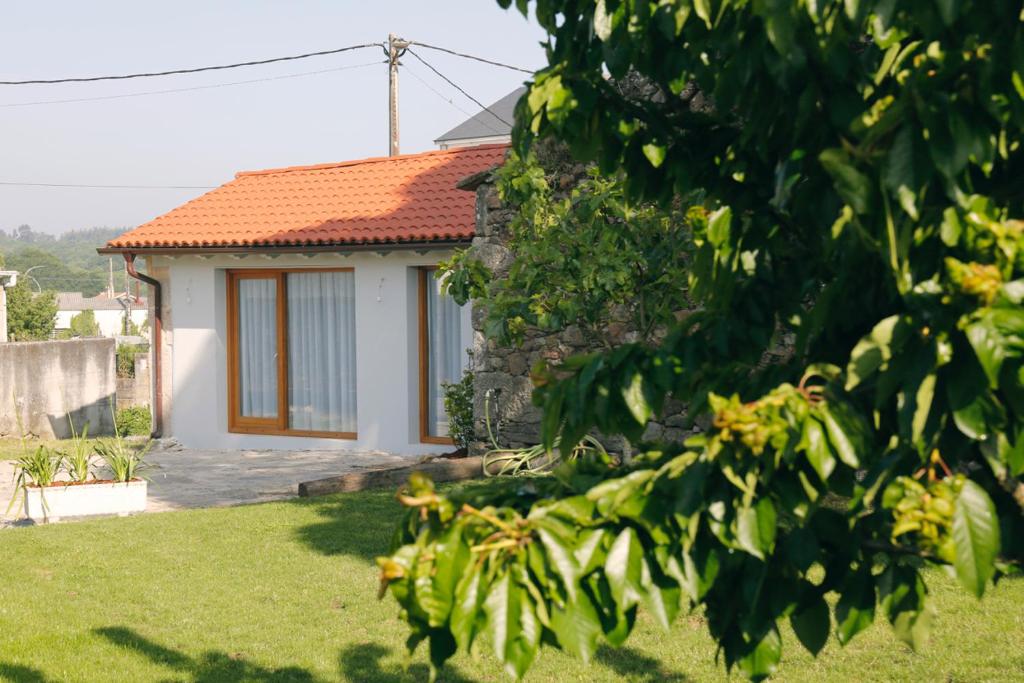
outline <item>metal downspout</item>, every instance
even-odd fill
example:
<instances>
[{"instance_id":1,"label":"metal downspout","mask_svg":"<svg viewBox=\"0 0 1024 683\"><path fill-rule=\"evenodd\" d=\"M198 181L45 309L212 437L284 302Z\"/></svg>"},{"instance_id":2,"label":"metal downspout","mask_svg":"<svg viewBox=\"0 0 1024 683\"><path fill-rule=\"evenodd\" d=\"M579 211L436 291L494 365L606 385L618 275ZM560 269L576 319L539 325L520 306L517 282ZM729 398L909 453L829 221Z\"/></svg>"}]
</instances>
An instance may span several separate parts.
<instances>
[{"instance_id":1,"label":"metal downspout","mask_svg":"<svg viewBox=\"0 0 1024 683\"><path fill-rule=\"evenodd\" d=\"M152 328L152 340L151 347L152 351L153 395L153 425L151 438L161 438L163 429L162 358L162 287L159 281L147 275L138 273L134 267L135 254L130 252L123 252L127 273L133 278L151 286L154 308L154 320Z\"/></svg>"}]
</instances>

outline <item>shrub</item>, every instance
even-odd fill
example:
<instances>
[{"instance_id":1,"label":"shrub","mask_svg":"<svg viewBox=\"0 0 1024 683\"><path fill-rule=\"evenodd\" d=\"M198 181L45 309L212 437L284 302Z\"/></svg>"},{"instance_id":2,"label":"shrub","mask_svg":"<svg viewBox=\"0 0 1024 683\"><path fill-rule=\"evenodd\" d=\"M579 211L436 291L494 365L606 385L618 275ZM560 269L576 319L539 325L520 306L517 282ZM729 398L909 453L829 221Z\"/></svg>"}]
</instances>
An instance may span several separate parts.
<instances>
[{"instance_id":1,"label":"shrub","mask_svg":"<svg viewBox=\"0 0 1024 683\"><path fill-rule=\"evenodd\" d=\"M117 377L135 377L135 359L138 354L147 352L149 348L147 344L125 344L118 346L116 351Z\"/></svg>"},{"instance_id":2,"label":"shrub","mask_svg":"<svg viewBox=\"0 0 1024 683\"><path fill-rule=\"evenodd\" d=\"M115 420L116 430L119 435L126 436L145 436L149 434L151 430L151 418L149 406L133 406L117 410Z\"/></svg>"},{"instance_id":3,"label":"shrub","mask_svg":"<svg viewBox=\"0 0 1024 683\"><path fill-rule=\"evenodd\" d=\"M449 422L449 434L457 447L468 450L469 446L474 434L473 419L473 404L474 400L473 379L473 373L467 370L460 381L452 383L442 383L445 408Z\"/></svg>"}]
</instances>

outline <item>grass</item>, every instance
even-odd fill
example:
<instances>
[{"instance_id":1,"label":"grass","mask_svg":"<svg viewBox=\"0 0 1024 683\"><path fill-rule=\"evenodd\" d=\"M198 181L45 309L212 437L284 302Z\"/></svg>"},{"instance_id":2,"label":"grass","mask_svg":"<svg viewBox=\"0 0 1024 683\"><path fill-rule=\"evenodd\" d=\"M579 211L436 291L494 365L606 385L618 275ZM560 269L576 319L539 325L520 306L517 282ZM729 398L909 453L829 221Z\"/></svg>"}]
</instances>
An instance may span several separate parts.
<instances>
[{"instance_id":1,"label":"grass","mask_svg":"<svg viewBox=\"0 0 1024 683\"><path fill-rule=\"evenodd\" d=\"M397 511L390 492L374 492L223 509L177 512L0 531L0 678L33 683L45 681L426 681L425 653L420 651L407 663L403 644L407 631L391 598L378 602L374 557L385 550ZM1024 580L1004 581L981 603L965 595L947 576L936 572L929 577L938 610L931 647L917 655L894 639L887 624L876 625L843 650L832 639L818 660L810 659L788 631L784 636L784 660L777 681L916 680L995 681L1024 678ZM589 668L560 653L545 650L527 678L533 681L638 681L661 683L723 679L723 669L714 662L715 648L699 616L682 617L668 634L642 615L638 630L621 650L603 649ZM508 680L485 645L472 655L459 654L440 679L459 682Z\"/></svg>"}]
</instances>

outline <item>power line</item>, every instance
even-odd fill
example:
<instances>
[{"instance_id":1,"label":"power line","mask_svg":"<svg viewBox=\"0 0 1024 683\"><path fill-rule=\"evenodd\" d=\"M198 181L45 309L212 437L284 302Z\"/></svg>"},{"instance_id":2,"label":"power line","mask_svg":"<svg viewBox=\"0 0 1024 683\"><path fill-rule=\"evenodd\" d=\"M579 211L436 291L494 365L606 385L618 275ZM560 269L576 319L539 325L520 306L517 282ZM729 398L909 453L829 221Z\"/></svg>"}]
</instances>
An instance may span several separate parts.
<instances>
[{"instance_id":1,"label":"power line","mask_svg":"<svg viewBox=\"0 0 1024 683\"><path fill-rule=\"evenodd\" d=\"M437 75L465 96L497 119L511 128L513 124L507 121L471 95L458 85L426 61L411 49L407 49L407 52L418 60Z\"/></svg>"},{"instance_id":2,"label":"power line","mask_svg":"<svg viewBox=\"0 0 1024 683\"><path fill-rule=\"evenodd\" d=\"M189 190L196 189L213 189L217 186L162 185L113 185L79 184L45 183L27 182L14 182L0 181L0 186L39 187L62 188L114 189L147 189L145 190L158 189Z\"/></svg>"},{"instance_id":3,"label":"power line","mask_svg":"<svg viewBox=\"0 0 1024 683\"><path fill-rule=\"evenodd\" d=\"M447 48L435 46L420 42L410 40L410 44L414 44L426 48L450 54L456 56L500 67L532 75L534 71L527 69L499 62L452 50Z\"/></svg>"},{"instance_id":4,"label":"power line","mask_svg":"<svg viewBox=\"0 0 1024 683\"><path fill-rule=\"evenodd\" d=\"M262 78L192 87L130 93L94 97L23 102L0 104L0 108L22 107L42 105L89 102L156 95L178 93L220 88L297 78L328 73L337 72L379 65L381 61L375 61L327 69Z\"/></svg>"},{"instance_id":5,"label":"power line","mask_svg":"<svg viewBox=\"0 0 1024 683\"><path fill-rule=\"evenodd\" d=\"M54 79L45 79L14 81L0 81L0 85L34 85L89 82L156 77L204 72L262 65L280 62L298 60L341 53L360 49L381 47L379 43L369 43L333 49L289 56L220 65L183 69L179 69L157 72L148 72L117 75L86 77L74 77Z\"/></svg>"},{"instance_id":6,"label":"power line","mask_svg":"<svg viewBox=\"0 0 1024 683\"><path fill-rule=\"evenodd\" d=\"M476 116L455 103L453 99L445 95L436 89L414 71L405 65L406 72L413 77L441 99L468 117L472 118ZM479 122L496 134L505 134L505 131L501 131L488 124L484 119Z\"/></svg>"}]
</instances>

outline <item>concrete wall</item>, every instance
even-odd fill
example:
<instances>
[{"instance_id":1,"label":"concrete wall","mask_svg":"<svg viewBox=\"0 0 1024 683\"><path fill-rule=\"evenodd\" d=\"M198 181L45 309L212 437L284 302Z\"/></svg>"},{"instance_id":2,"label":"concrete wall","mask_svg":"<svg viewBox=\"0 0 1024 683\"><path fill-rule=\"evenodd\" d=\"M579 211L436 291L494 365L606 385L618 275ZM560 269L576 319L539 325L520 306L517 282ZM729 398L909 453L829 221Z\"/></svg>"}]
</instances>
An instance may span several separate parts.
<instances>
[{"instance_id":1,"label":"concrete wall","mask_svg":"<svg viewBox=\"0 0 1024 683\"><path fill-rule=\"evenodd\" d=\"M164 401L164 432L188 447L254 449L323 449L382 450L411 455L447 452L452 446L420 444L418 424L418 372L415 267L434 264L451 254L446 251L417 252L396 251L382 255L375 253L329 254L312 256L282 255L273 259L260 256L152 257L150 271L164 283L164 395L172 398ZM351 440L229 433L228 428L226 322L226 270L248 268L301 268L305 267L345 267L354 269L357 371L357 439ZM469 306L463 318L464 344L468 349L472 338Z\"/></svg>"},{"instance_id":2,"label":"concrete wall","mask_svg":"<svg viewBox=\"0 0 1024 683\"><path fill-rule=\"evenodd\" d=\"M113 434L112 404L115 399L116 384L114 339L91 339L44 342L13 342L0 345L0 436L17 436L19 415L26 432L45 438L65 438L70 436L69 413L77 431L88 422L90 435Z\"/></svg>"}]
</instances>

